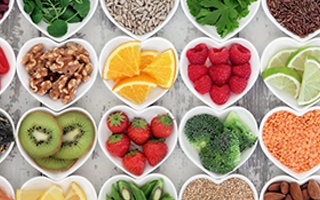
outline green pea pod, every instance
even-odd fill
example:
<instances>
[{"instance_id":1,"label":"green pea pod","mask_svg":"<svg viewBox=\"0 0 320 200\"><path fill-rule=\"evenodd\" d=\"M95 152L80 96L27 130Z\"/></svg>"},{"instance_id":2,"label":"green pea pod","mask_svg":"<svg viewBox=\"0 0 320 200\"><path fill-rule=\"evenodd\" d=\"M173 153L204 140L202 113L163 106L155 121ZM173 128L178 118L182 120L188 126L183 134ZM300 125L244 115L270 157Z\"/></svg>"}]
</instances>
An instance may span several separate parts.
<instances>
[{"instance_id":1,"label":"green pea pod","mask_svg":"<svg viewBox=\"0 0 320 200\"><path fill-rule=\"evenodd\" d=\"M143 192L146 197L149 197L151 193L153 188L157 182L159 180L154 180L145 184L140 188Z\"/></svg>"},{"instance_id":2,"label":"green pea pod","mask_svg":"<svg viewBox=\"0 0 320 200\"><path fill-rule=\"evenodd\" d=\"M112 186L111 195L114 200L122 200L122 199L115 185L116 184L112 184Z\"/></svg>"},{"instance_id":3,"label":"green pea pod","mask_svg":"<svg viewBox=\"0 0 320 200\"><path fill-rule=\"evenodd\" d=\"M111 197L108 195L106 195L106 200L113 200L112 197Z\"/></svg>"},{"instance_id":4,"label":"green pea pod","mask_svg":"<svg viewBox=\"0 0 320 200\"><path fill-rule=\"evenodd\" d=\"M133 196L129 187L127 183L128 182L122 181L124 180L119 180L117 183L118 188L121 196L123 199L124 200L134 200Z\"/></svg>"},{"instance_id":5,"label":"green pea pod","mask_svg":"<svg viewBox=\"0 0 320 200\"><path fill-rule=\"evenodd\" d=\"M153 188L150 197L149 195L149 200L160 200L164 190L164 181L161 177L157 182Z\"/></svg>"},{"instance_id":6,"label":"green pea pod","mask_svg":"<svg viewBox=\"0 0 320 200\"><path fill-rule=\"evenodd\" d=\"M175 200L175 198L170 195L171 194L165 193L161 198L160 200Z\"/></svg>"},{"instance_id":7,"label":"green pea pod","mask_svg":"<svg viewBox=\"0 0 320 200\"><path fill-rule=\"evenodd\" d=\"M132 182L129 182L130 187L134 197L136 198L134 199L141 200L147 200L147 199L144 194L142 190L138 189L140 188L136 186L137 185Z\"/></svg>"}]
</instances>

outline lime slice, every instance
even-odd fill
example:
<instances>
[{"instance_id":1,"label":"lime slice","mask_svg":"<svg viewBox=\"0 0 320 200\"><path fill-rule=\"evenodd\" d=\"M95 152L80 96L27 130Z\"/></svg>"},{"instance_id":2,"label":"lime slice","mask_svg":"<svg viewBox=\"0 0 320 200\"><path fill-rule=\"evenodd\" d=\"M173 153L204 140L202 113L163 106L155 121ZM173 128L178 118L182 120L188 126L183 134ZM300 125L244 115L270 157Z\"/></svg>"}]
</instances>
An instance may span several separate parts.
<instances>
[{"instance_id":1,"label":"lime slice","mask_svg":"<svg viewBox=\"0 0 320 200\"><path fill-rule=\"evenodd\" d=\"M297 98L299 94L300 88L300 84L302 79L300 75L294 70L289 68L283 67L274 67L267 69L262 73L262 77L266 83L267 83L279 89L284 91L295 98Z\"/></svg>"},{"instance_id":2,"label":"lime slice","mask_svg":"<svg viewBox=\"0 0 320 200\"><path fill-rule=\"evenodd\" d=\"M320 47L305 47L298 50L298 51L291 56L290 57L288 62L287 67L298 70L303 71L304 71L304 68L307 57L310 56L317 58L320 58Z\"/></svg>"},{"instance_id":3,"label":"lime slice","mask_svg":"<svg viewBox=\"0 0 320 200\"><path fill-rule=\"evenodd\" d=\"M297 51L297 49L285 49L283 50L282 50L273 55L269 61L268 64L266 68L279 67L285 67L287 63L288 59L293 53Z\"/></svg>"},{"instance_id":4,"label":"lime slice","mask_svg":"<svg viewBox=\"0 0 320 200\"><path fill-rule=\"evenodd\" d=\"M308 57L305 64L305 68L303 76L303 80L301 86L300 95L299 93L298 103L300 106L304 106L312 103L320 98L320 64L315 58L309 57Z\"/></svg>"}]
</instances>

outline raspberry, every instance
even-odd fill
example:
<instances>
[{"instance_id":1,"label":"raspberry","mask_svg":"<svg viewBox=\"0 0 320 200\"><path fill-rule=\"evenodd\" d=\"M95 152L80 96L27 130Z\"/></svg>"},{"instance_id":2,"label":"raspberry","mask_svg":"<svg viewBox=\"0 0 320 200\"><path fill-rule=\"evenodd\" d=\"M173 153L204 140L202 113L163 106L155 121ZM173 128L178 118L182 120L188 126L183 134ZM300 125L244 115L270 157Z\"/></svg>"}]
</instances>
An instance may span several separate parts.
<instances>
[{"instance_id":1,"label":"raspberry","mask_svg":"<svg viewBox=\"0 0 320 200\"><path fill-rule=\"evenodd\" d=\"M243 78L247 79L249 78L251 74L251 70L250 63L245 63L245 64L234 66L232 68L232 74Z\"/></svg>"},{"instance_id":2,"label":"raspberry","mask_svg":"<svg viewBox=\"0 0 320 200\"><path fill-rule=\"evenodd\" d=\"M210 67L209 70L209 74L214 84L219 85L219 86L223 85L227 83L231 75L232 69L230 65L226 64L222 64L218 65L215 65Z\"/></svg>"},{"instance_id":3,"label":"raspberry","mask_svg":"<svg viewBox=\"0 0 320 200\"><path fill-rule=\"evenodd\" d=\"M208 47L203 43L196 45L195 47L190 49L186 52L186 56L191 64L204 64L206 62L208 55Z\"/></svg>"},{"instance_id":4,"label":"raspberry","mask_svg":"<svg viewBox=\"0 0 320 200\"><path fill-rule=\"evenodd\" d=\"M226 64L228 62L229 56L229 52L227 48L224 47L220 49L214 48L210 49L208 55L210 60L213 65L222 64Z\"/></svg>"},{"instance_id":5,"label":"raspberry","mask_svg":"<svg viewBox=\"0 0 320 200\"><path fill-rule=\"evenodd\" d=\"M188 66L188 76L191 81L194 82L200 78L208 73L208 67L207 67L203 65L194 65L192 64Z\"/></svg>"},{"instance_id":6,"label":"raspberry","mask_svg":"<svg viewBox=\"0 0 320 200\"><path fill-rule=\"evenodd\" d=\"M230 56L229 58L233 65L238 65L243 64L249 61L251 57L251 52L245 47L239 44L233 44L230 48L229 50Z\"/></svg>"},{"instance_id":7,"label":"raspberry","mask_svg":"<svg viewBox=\"0 0 320 200\"><path fill-rule=\"evenodd\" d=\"M197 91L201 94L205 94L210 91L210 90L212 86L212 82L211 78L207 75L202 76L201 78L194 82L194 86L196 90Z\"/></svg>"},{"instance_id":8,"label":"raspberry","mask_svg":"<svg viewBox=\"0 0 320 200\"><path fill-rule=\"evenodd\" d=\"M236 94L239 94L244 91L247 85L247 80L244 78L237 76L232 76L229 81L229 86L231 91Z\"/></svg>"},{"instance_id":9,"label":"raspberry","mask_svg":"<svg viewBox=\"0 0 320 200\"><path fill-rule=\"evenodd\" d=\"M228 85L224 85L220 87L215 85L213 85L210 92L210 96L213 102L219 105L222 105L227 102L230 96L230 89Z\"/></svg>"}]
</instances>

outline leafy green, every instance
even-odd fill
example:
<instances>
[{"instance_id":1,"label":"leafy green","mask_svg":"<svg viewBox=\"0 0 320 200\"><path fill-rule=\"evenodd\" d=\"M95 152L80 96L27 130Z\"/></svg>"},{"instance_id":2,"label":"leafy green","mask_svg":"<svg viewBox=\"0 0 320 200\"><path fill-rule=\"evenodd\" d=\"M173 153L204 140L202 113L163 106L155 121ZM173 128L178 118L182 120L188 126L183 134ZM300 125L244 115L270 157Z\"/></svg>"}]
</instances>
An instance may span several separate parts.
<instances>
[{"instance_id":1,"label":"leafy green","mask_svg":"<svg viewBox=\"0 0 320 200\"><path fill-rule=\"evenodd\" d=\"M36 24L39 24L41 22L42 18L42 14L41 9L40 9L37 7L32 11L31 16L32 21Z\"/></svg>"},{"instance_id":2,"label":"leafy green","mask_svg":"<svg viewBox=\"0 0 320 200\"><path fill-rule=\"evenodd\" d=\"M66 22L62 20L58 19L59 20L54 21L52 24L47 27L47 30L49 34L55 37L61 37L67 33L68 27L67 22Z\"/></svg>"}]
</instances>

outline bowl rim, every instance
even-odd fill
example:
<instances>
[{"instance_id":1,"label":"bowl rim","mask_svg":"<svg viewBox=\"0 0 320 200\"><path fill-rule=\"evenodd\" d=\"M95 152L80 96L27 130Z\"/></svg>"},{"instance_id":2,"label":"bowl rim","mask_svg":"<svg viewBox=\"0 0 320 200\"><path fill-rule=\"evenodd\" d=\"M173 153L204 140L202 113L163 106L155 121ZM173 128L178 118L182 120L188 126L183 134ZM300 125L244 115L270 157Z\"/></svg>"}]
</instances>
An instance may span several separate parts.
<instances>
[{"instance_id":1,"label":"bowl rim","mask_svg":"<svg viewBox=\"0 0 320 200\"><path fill-rule=\"evenodd\" d=\"M3 182L5 186L6 185L8 187L10 191L9 190L9 194L14 200L15 198L15 191L12 186L10 182L3 176L0 175L0 183Z\"/></svg>"}]
</instances>

